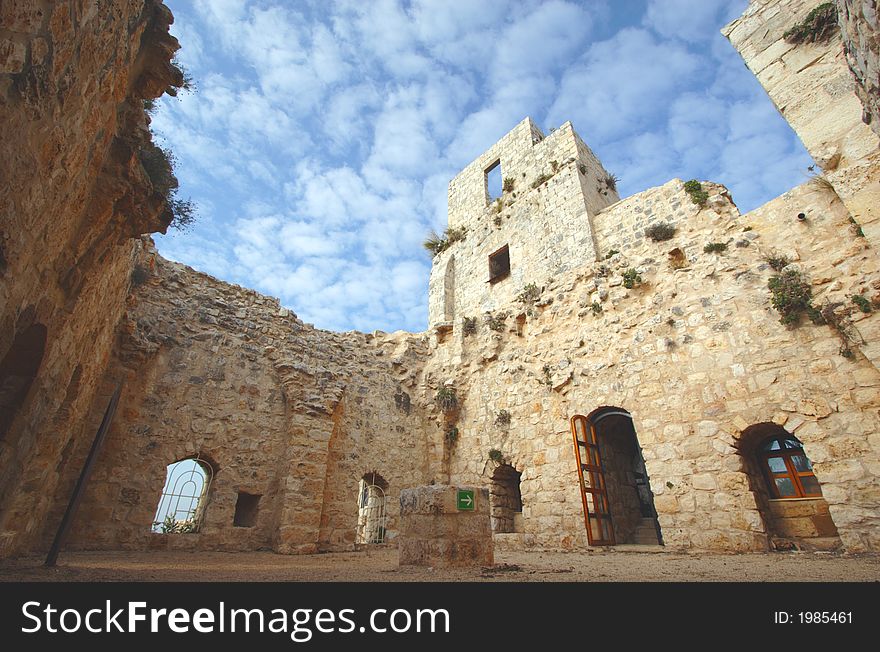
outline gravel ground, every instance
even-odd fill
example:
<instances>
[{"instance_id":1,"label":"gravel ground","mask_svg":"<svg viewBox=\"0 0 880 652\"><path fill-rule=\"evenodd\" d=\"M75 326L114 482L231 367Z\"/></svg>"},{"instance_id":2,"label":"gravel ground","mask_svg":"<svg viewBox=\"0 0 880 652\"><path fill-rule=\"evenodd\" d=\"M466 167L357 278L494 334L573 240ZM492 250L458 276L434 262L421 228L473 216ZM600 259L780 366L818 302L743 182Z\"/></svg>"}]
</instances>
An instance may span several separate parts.
<instances>
[{"instance_id":1,"label":"gravel ground","mask_svg":"<svg viewBox=\"0 0 880 652\"><path fill-rule=\"evenodd\" d=\"M79 552L62 554L57 567L50 570L42 566L43 558L29 557L0 561L0 581L406 581L506 581L529 582L562 581L806 581L829 582L839 581L880 582L880 555L843 555L824 553L774 553L731 555L635 551L525 552L498 552L495 567L452 570L397 566L397 549L379 549L360 552L290 556L264 552L229 553L211 552Z\"/></svg>"}]
</instances>

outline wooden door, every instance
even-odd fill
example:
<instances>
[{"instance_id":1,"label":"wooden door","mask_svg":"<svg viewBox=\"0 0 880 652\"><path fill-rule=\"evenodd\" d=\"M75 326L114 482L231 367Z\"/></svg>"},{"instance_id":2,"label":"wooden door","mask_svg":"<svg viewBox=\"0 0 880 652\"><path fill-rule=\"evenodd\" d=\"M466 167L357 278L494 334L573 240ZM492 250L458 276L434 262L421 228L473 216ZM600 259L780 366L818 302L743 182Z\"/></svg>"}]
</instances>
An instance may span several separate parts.
<instances>
[{"instance_id":1,"label":"wooden door","mask_svg":"<svg viewBox=\"0 0 880 652\"><path fill-rule=\"evenodd\" d=\"M600 449L594 424L583 416L577 415L572 418L571 422L585 522L589 544L594 546L615 544L613 527Z\"/></svg>"}]
</instances>

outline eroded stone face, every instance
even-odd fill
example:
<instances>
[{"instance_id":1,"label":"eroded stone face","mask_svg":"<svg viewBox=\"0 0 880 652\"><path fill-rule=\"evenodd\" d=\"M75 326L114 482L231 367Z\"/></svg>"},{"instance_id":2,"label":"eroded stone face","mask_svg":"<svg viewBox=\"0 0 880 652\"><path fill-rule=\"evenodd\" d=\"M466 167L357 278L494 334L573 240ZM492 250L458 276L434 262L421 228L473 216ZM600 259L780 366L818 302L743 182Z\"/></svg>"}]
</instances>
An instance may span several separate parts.
<instances>
[{"instance_id":1,"label":"eroded stone face","mask_svg":"<svg viewBox=\"0 0 880 652\"><path fill-rule=\"evenodd\" d=\"M431 485L404 489L400 495L400 515L399 564L438 567L491 566L494 562L492 531L490 524L490 502L488 489L469 486Z\"/></svg>"},{"instance_id":2,"label":"eroded stone face","mask_svg":"<svg viewBox=\"0 0 880 652\"><path fill-rule=\"evenodd\" d=\"M0 555L13 554L36 546L56 493L65 503L73 486L58 479L81 465L117 379L106 374L119 320L125 309L133 260L133 236L165 229L165 198L154 192L137 161L137 150L150 138L142 100L155 97L177 81L169 61L179 45L168 33L171 15L158 0L125 0L113 3L113 11L98 9L96 4L68 1L45 3L11 0L0 5L0 174L4 191L0 220L0 371L4 383L16 375L14 356L24 334L34 327L46 329L45 346L34 357L39 371L24 398L14 397L11 421L0 435Z\"/></svg>"}]
</instances>

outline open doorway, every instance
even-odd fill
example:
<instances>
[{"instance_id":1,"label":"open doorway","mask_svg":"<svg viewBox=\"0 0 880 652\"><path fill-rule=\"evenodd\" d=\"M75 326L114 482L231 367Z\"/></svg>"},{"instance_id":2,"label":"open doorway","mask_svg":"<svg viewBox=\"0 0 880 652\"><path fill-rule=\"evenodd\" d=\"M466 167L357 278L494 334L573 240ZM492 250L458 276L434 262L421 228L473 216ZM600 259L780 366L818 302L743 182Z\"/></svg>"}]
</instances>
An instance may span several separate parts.
<instances>
[{"instance_id":1,"label":"open doorway","mask_svg":"<svg viewBox=\"0 0 880 652\"><path fill-rule=\"evenodd\" d=\"M491 475L490 495L491 525L493 533L513 533L519 531L518 527L522 512L522 500L520 486L521 473L509 464L500 464Z\"/></svg>"},{"instance_id":2,"label":"open doorway","mask_svg":"<svg viewBox=\"0 0 880 652\"><path fill-rule=\"evenodd\" d=\"M572 429L582 491L584 512L590 545L638 544L643 545L663 545L653 501L653 494L630 413L620 408L603 406L586 417L579 415L572 418Z\"/></svg>"}]
</instances>

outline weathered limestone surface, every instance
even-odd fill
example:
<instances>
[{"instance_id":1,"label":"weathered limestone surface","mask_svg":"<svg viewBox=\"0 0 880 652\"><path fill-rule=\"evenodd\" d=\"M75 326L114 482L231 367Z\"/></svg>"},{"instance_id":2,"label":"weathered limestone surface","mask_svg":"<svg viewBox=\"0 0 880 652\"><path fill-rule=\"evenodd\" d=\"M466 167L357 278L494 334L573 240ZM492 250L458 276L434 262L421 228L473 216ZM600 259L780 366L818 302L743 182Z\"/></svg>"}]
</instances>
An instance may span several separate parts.
<instances>
[{"instance_id":1,"label":"weathered limestone surface","mask_svg":"<svg viewBox=\"0 0 880 652\"><path fill-rule=\"evenodd\" d=\"M169 215L164 197L154 192L138 161L136 152L150 139L142 100L159 96L168 87L181 84L180 72L168 62L179 45L167 32L173 16L158 0L115 1L111 10L96 3L78 1L38 2L11 0L0 4L0 216L0 361L14 354L15 341L32 327L45 326L47 337L38 375L5 433L0 434L0 557L35 545L59 478L75 449L87 446L95 430L85 425L87 413L98 403L106 407L106 396L98 394L128 290L132 256L131 236L166 228Z\"/></svg>"},{"instance_id":2,"label":"weathered limestone surface","mask_svg":"<svg viewBox=\"0 0 880 652\"><path fill-rule=\"evenodd\" d=\"M464 486L431 485L404 489L400 495L400 518L399 565L414 565L438 567L491 566L494 562L494 552L490 519L489 489ZM457 495L459 489L473 490L475 502L473 511L458 510Z\"/></svg>"},{"instance_id":3,"label":"weathered limestone surface","mask_svg":"<svg viewBox=\"0 0 880 652\"><path fill-rule=\"evenodd\" d=\"M304 324L274 299L217 280L159 257L148 242L139 255L138 266L148 272L143 283L132 291L111 371L126 382L120 409L85 500L72 539L75 546L106 548L180 547L238 550L266 547L285 552L354 548L359 479L376 471L389 483L388 502L395 505L401 487L430 481L423 411L410 397L417 389L415 370L421 366L426 349L425 336L325 332ZM215 470L203 526L198 534L164 536L150 532L168 464L196 454L210 461ZM232 527L236 495L241 491L262 496L254 527ZM393 540L397 532L397 511L390 511L386 539Z\"/></svg>"},{"instance_id":4,"label":"weathered limestone surface","mask_svg":"<svg viewBox=\"0 0 880 652\"><path fill-rule=\"evenodd\" d=\"M842 32L842 37L848 64L855 81L855 90L864 107L863 120L880 136L880 41L878 37L880 26L878 22L878 8L876 0L838 0L838 17Z\"/></svg>"},{"instance_id":5,"label":"weathered limestone surface","mask_svg":"<svg viewBox=\"0 0 880 652\"><path fill-rule=\"evenodd\" d=\"M826 43L789 43L782 38L786 30L800 21L819 3L813 0L753 0L743 15L722 30L760 82L778 109L794 130L863 230L869 242L875 247L880 247L880 137L861 119L866 110L856 92L859 85L850 70L840 33ZM844 19L845 33L851 40L855 31L869 32L877 17L870 17L870 10L864 19L850 11L850 20ZM855 50L867 61L869 49L876 46L865 41L866 50ZM869 10L870 3L859 4L861 8Z\"/></svg>"},{"instance_id":6,"label":"weathered limestone surface","mask_svg":"<svg viewBox=\"0 0 880 652\"><path fill-rule=\"evenodd\" d=\"M616 188L607 186L608 173L567 122L545 137L531 119L526 118L490 149L470 164L451 181L449 187L449 227L465 227L466 237L435 257L429 284L429 327L466 316L482 318L484 314L510 302L515 296L514 291L531 282L539 284L578 265L579 261L595 259L595 246L590 227L590 216L618 199ZM488 256L506 245L510 246L511 276L506 282L490 283ZM512 181L512 189L504 192L499 200L490 202L487 192L485 170L500 160L502 176Z\"/></svg>"}]
</instances>

